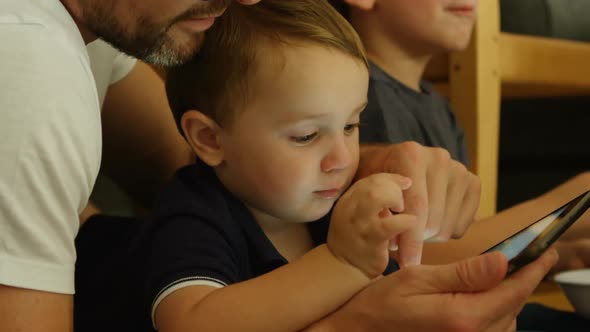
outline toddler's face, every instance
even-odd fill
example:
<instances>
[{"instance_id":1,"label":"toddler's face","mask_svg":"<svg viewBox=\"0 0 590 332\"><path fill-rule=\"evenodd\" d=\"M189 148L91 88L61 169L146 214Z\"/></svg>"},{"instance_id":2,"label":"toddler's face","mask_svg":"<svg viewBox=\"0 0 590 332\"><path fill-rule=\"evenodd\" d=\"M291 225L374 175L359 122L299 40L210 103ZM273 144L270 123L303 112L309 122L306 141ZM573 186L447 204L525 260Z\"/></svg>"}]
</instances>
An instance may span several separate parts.
<instances>
[{"instance_id":1,"label":"toddler's face","mask_svg":"<svg viewBox=\"0 0 590 332\"><path fill-rule=\"evenodd\" d=\"M226 186L244 202L259 220L285 220L291 222L306 222L316 220L325 215L350 183L356 171L359 157L358 126L360 114L367 102L368 74L366 67L362 62L339 51L311 44L290 45L261 54L257 62L261 67L251 82L246 108L238 111L230 126L221 130L220 143L224 151L224 162L216 169Z\"/></svg>"},{"instance_id":2,"label":"toddler's face","mask_svg":"<svg viewBox=\"0 0 590 332\"><path fill-rule=\"evenodd\" d=\"M464 49L469 43L477 12L478 0L382 0L377 2L376 10L384 27L393 38L400 39L414 46L414 50L432 53L445 52Z\"/></svg>"}]
</instances>

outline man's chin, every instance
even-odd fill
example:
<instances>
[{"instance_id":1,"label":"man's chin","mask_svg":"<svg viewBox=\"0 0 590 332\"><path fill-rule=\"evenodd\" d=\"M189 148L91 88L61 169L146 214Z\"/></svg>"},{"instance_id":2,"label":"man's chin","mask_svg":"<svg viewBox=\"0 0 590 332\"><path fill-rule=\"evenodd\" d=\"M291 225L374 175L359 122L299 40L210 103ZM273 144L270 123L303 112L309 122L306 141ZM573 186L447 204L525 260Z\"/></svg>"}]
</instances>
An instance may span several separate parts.
<instances>
[{"instance_id":1,"label":"man's chin","mask_svg":"<svg viewBox=\"0 0 590 332\"><path fill-rule=\"evenodd\" d=\"M201 48L203 41L203 34L193 35L192 40L185 38L182 43L173 43L171 38L158 49L145 56L139 58L148 63L160 66L173 66L180 65L190 60Z\"/></svg>"}]
</instances>

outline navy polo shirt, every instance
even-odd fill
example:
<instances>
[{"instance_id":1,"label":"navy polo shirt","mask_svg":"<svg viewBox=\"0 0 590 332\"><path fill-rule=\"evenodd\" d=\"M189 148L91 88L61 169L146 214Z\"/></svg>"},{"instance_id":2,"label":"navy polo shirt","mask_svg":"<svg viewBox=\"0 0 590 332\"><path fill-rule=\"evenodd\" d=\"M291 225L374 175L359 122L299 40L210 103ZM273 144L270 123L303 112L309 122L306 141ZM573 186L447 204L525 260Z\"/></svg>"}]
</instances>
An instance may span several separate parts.
<instances>
[{"instance_id":1,"label":"navy polo shirt","mask_svg":"<svg viewBox=\"0 0 590 332\"><path fill-rule=\"evenodd\" d=\"M463 130L457 123L455 117L446 99L434 91L431 85L423 80L420 84L420 92L410 88L389 75L375 64L370 62L370 77L368 99L368 104L361 116L361 124L359 135L361 143L398 143L406 141L415 141L425 146L445 148L451 154L452 158L467 165L468 159Z\"/></svg>"},{"instance_id":2,"label":"navy polo shirt","mask_svg":"<svg viewBox=\"0 0 590 332\"><path fill-rule=\"evenodd\" d=\"M286 259L278 252L244 204L224 188L211 168L201 163L180 169L172 182L162 194L156 206L154 223L150 227L148 239L151 244L150 257L147 263L148 297L152 302L152 315L155 308L164 297L177 289L194 285L205 285L220 287L250 279L262 275L288 263ZM326 242L330 214L321 219L308 224L311 236L316 246ZM386 271L391 272L398 268L393 260Z\"/></svg>"}]
</instances>

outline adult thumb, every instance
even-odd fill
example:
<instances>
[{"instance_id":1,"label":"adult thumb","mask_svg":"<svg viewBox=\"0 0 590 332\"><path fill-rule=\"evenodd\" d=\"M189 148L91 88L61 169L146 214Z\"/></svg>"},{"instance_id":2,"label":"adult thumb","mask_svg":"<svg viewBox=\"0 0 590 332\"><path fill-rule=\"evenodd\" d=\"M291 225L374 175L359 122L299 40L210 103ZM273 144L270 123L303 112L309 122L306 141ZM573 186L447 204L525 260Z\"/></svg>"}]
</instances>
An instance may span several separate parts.
<instances>
[{"instance_id":1,"label":"adult thumb","mask_svg":"<svg viewBox=\"0 0 590 332\"><path fill-rule=\"evenodd\" d=\"M499 284L504 278L506 274L508 266L506 258L501 252L493 252L460 261L449 265L438 266L435 268L440 268L432 284L438 292L477 292L487 290L492 288Z\"/></svg>"}]
</instances>

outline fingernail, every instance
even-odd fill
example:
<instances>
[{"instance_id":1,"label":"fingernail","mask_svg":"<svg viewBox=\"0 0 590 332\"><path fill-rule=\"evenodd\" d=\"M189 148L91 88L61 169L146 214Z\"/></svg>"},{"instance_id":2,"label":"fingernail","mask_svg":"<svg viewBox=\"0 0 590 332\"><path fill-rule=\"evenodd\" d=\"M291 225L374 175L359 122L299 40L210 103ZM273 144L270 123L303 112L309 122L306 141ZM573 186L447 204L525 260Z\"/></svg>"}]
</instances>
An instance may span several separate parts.
<instances>
[{"instance_id":1,"label":"fingernail","mask_svg":"<svg viewBox=\"0 0 590 332\"><path fill-rule=\"evenodd\" d=\"M412 257L405 259L403 261L404 265L407 266L411 266L420 265L421 261L421 255Z\"/></svg>"},{"instance_id":2,"label":"fingernail","mask_svg":"<svg viewBox=\"0 0 590 332\"><path fill-rule=\"evenodd\" d=\"M412 183L412 179L407 177L405 177L405 181L406 182L402 183L401 189L404 190L409 189L411 187Z\"/></svg>"},{"instance_id":3,"label":"fingernail","mask_svg":"<svg viewBox=\"0 0 590 332\"><path fill-rule=\"evenodd\" d=\"M436 236L438 232L437 230L427 229L426 229L423 234L423 240L431 239L432 238Z\"/></svg>"},{"instance_id":4,"label":"fingernail","mask_svg":"<svg viewBox=\"0 0 590 332\"><path fill-rule=\"evenodd\" d=\"M399 248L398 244L394 242L390 242L389 245L389 251L397 251Z\"/></svg>"},{"instance_id":5,"label":"fingernail","mask_svg":"<svg viewBox=\"0 0 590 332\"><path fill-rule=\"evenodd\" d=\"M449 240L449 238L441 236L434 236L436 237L427 238L423 239L427 242L432 243L441 243L448 242Z\"/></svg>"},{"instance_id":6,"label":"fingernail","mask_svg":"<svg viewBox=\"0 0 590 332\"><path fill-rule=\"evenodd\" d=\"M559 258L559 255L557 251L558 250L552 249L549 252L549 254L552 260L553 260L552 265L554 265L558 262Z\"/></svg>"}]
</instances>

